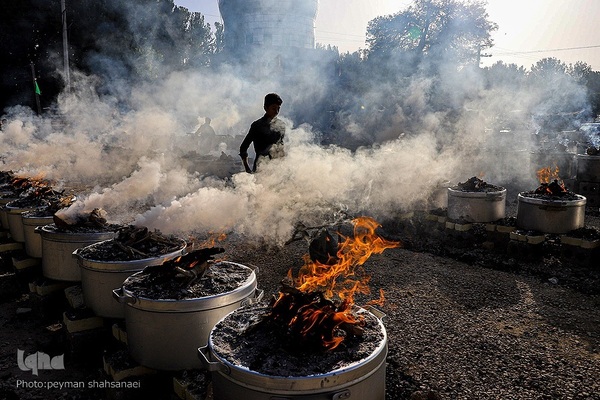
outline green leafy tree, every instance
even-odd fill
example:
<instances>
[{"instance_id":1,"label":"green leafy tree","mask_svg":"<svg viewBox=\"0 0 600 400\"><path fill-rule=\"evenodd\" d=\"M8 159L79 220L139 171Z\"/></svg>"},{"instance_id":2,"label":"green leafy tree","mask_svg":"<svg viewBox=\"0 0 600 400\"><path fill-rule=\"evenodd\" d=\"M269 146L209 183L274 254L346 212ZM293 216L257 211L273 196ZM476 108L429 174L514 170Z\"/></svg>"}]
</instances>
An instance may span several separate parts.
<instances>
[{"instance_id":1,"label":"green leafy tree","mask_svg":"<svg viewBox=\"0 0 600 400\"><path fill-rule=\"evenodd\" d=\"M398 59L418 65L425 61L430 65L437 66L447 62L457 66L472 64L478 65L481 52L493 45L491 34L498 26L490 21L484 3L480 1L450 0L416 0L408 8L395 14L376 18L368 23L367 32L368 57L380 60L389 60Z\"/></svg>"}]
</instances>

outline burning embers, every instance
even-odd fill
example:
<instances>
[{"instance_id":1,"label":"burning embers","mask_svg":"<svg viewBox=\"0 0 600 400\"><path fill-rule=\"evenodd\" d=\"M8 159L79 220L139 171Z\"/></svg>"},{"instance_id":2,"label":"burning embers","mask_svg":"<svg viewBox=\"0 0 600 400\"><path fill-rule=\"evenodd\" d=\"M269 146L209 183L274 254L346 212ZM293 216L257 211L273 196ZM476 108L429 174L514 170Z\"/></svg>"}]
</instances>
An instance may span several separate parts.
<instances>
[{"instance_id":1,"label":"burning embers","mask_svg":"<svg viewBox=\"0 0 600 400\"><path fill-rule=\"evenodd\" d=\"M584 227L586 197L573 193L566 189L559 177L559 171L558 167L553 168L547 167L536 172L541 185L534 191L522 192L518 194L517 227L521 229L546 233L564 233Z\"/></svg>"},{"instance_id":2,"label":"burning embers","mask_svg":"<svg viewBox=\"0 0 600 400\"><path fill-rule=\"evenodd\" d=\"M559 176L559 169L556 165L554 169L550 167L541 168L536 174L539 181L540 185L534 192L534 194L541 195L558 196L562 196L568 194L568 191L565 187L563 182Z\"/></svg>"},{"instance_id":3,"label":"burning embers","mask_svg":"<svg viewBox=\"0 0 600 400\"><path fill-rule=\"evenodd\" d=\"M299 342L312 347L327 350L335 349L348 337L361 335L364 318L355 313L354 299L356 294L369 294L368 282L369 278L361 267L373 253L380 254L386 249L399 247L400 243L385 240L376 234L376 230L379 226L373 219L362 217L354 220L354 238L348 237L338 246L337 254L325 262L306 258L304 265L295 279L288 275L288 282L284 283L278 298L273 300L270 312L265 316L265 321L274 323L285 330L290 343Z\"/></svg>"},{"instance_id":4,"label":"burning embers","mask_svg":"<svg viewBox=\"0 0 600 400\"><path fill-rule=\"evenodd\" d=\"M33 198L36 197L43 197L50 193L53 193L50 183L41 178L16 176L10 171L0 171L0 190L4 195L6 197L16 197L20 196Z\"/></svg>"}]
</instances>

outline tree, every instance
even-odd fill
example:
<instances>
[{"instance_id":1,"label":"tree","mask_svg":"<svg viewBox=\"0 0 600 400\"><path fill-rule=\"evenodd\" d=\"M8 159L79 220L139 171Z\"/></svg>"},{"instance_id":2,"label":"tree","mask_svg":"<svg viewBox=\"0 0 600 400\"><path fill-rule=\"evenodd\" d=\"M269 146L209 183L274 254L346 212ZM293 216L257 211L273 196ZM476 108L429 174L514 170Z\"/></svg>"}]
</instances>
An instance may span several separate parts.
<instances>
[{"instance_id":1,"label":"tree","mask_svg":"<svg viewBox=\"0 0 600 400\"><path fill-rule=\"evenodd\" d=\"M567 74L567 65L556 58L552 57L548 57L540 60L535 64L531 68L530 76L534 78L545 79L549 79L555 77L562 77Z\"/></svg>"},{"instance_id":2,"label":"tree","mask_svg":"<svg viewBox=\"0 0 600 400\"><path fill-rule=\"evenodd\" d=\"M392 15L378 17L368 23L367 32L368 57L383 60L389 60L398 56L418 64L428 60L430 65L438 65L442 62L449 62L457 66L472 64L479 65L480 52L494 45L490 34L497 29L497 24L490 21L484 3L479 1L451 0L415 0L415 2L405 10Z\"/></svg>"},{"instance_id":3,"label":"tree","mask_svg":"<svg viewBox=\"0 0 600 400\"><path fill-rule=\"evenodd\" d=\"M589 111L588 97L586 88L577 82L575 78L568 74L568 65L555 58L545 58L532 65L528 78L528 96L536 99L536 103L532 106L532 111L543 128L551 130L565 130L574 128L572 124L578 115L582 115Z\"/></svg>"},{"instance_id":4,"label":"tree","mask_svg":"<svg viewBox=\"0 0 600 400\"><path fill-rule=\"evenodd\" d=\"M215 51L215 39L202 14L189 12L186 8L174 6L173 0L131 0L126 2L119 0L66 0L69 43L69 57L71 69L99 77L97 91L101 94L111 94L126 99L128 89L141 80L155 79L174 70L208 66ZM34 95L30 64L34 63L39 84L42 91L41 101L44 108L52 105L64 85L61 75L62 66L62 28L60 0L6 0L0 18L0 54L6 55L0 65L0 110L16 104L33 105Z\"/></svg>"},{"instance_id":5,"label":"tree","mask_svg":"<svg viewBox=\"0 0 600 400\"><path fill-rule=\"evenodd\" d=\"M592 67L587 63L579 61L573 65L569 65L567 72L572 77L581 85L585 86L587 90L588 100L590 104L591 119L600 116L600 73L592 70Z\"/></svg>"},{"instance_id":6,"label":"tree","mask_svg":"<svg viewBox=\"0 0 600 400\"><path fill-rule=\"evenodd\" d=\"M498 87L510 90L516 90L523 86L527 77L527 72L524 67L520 67L515 64L504 64L501 60L489 67L484 68L483 71L486 78L486 87L491 89Z\"/></svg>"},{"instance_id":7,"label":"tree","mask_svg":"<svg viewBox=\"0 0 600 400\"><path fill-rule=\"evenodd\" d=\"M223 52L225 43L224 34L224 26L223 24L219 22L215 22L215 53L218 54L222 52Z\"/></svg>"}]
</instances>

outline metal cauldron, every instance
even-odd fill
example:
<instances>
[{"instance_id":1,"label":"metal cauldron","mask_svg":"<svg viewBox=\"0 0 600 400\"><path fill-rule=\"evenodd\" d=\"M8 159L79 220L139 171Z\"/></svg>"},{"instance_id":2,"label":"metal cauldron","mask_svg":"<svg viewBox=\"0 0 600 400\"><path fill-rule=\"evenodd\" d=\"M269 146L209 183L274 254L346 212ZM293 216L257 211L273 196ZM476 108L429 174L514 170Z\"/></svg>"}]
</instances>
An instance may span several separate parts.
<instances>
[{"instance_id":1,"label":"metal cauldron","mask_svg":"<svg viewBox=\"0 0 600 400\"><path fill-rule=\"evenodd\" d=\"M169 299L150 299L126 289L127 284L126 280L122 288L113 291L114 298L125 305L125 318L129 350L132 357L141 364L159 370L179 370L203 367L197 355L198 347L206 345L211 331L215 324L226 315L243 305L258 301L262 298L263 292L256 290L256 272L249 267L240 264L222 261L221 263L251 270L248 279L236 289L218 295L181 300ZM133 279L144 272L138 272L127 279Z\"/></svg>"},{"instance_id":2,"label":"metal cauldron","mask_svg":"<svg viewBox=\"0 0 600 400\"><path fill-rule=\"evenodd\" d=\"M24 229L21 215L25 212L34 210L39 207L21 207L11 206L9 203L5 205L9 230L9 231L13 240L21 243L25 242Z\"/></svg>"},{"instance_id":3,"label":"metal cauldron","mask_svg":"<svg viewBox=\"0 0 600 400\"><path fill-rule=\"evenodd\" d=\"M6 208L6 204L7 204L12 201L18 199L14 197L1 197L0 195L0 225L3 229L7 230L9 229L8 216Z\"/></svg>"},{"instance_id":4,"label":"metal cauldron","mask_svg":"<svg viewBox=\"0 0 600 400\"><path fill-rule=\"evenodd\" d=\"M44 276L48 278L63 281L81 281L81 271L76 261L73 257L73 253L76 249L87 246L94 243L112 238L117 234L112 231L98 231L82 232L61 230L57 228L55 224L51 224L35 228L36 233L40 233L42 240L42 271Z\"/></svg>"},{"instance_id":5,"label":"metal cauldron","mask_svg":"<svg viewBox=\"0 0 600 400\"><path fill-rule=\"evenodd\" d=\"M212 380L214 400L270 400L277 399L286 400L290 399L307 400L357 399L385 400L385 381L386 359L388 350L387 337L384 326L379 319L379 327L383 333L383 338L375 350L366 358L352 363L347 366L325 373L306 376L270 376L251 370L248 366L235 364L228 361L217 352L213 343L214 328L211 332L207 346L198 349L199 356L205 368L212 372ZM361 312L370 312L362 308ZM231 315L241 310L235 310Z\"/></svg>"},{"instance_id":6,"label":"metal cauldron","mask_svg":"<svg viewBox=\"0 0 600 400\"><path fill-rule=\"evenodd\" d=\"M577 172L576 176L579 181L600 182L600 155L595 155L579 154L576 156L577 166Z\"/></svg>"},{"instance_id":7,"label":"metal cauldron","mask_svg":"<svg viewBox=\"0 0 600 400\"><path fill-rule=\"evenodd\" d=\"M506 201L506 191L505 187L495 191L480 192L470 191L463 191L452 188L448 188L448 211L447 209L448 218L454 220L465 220L466 222L483 223L496 221L505 217Z\"/></svg>"},{"instance_id":8,"label":"metal cauldron","mask_svg":"<svg viewBox=\"0 0 600 400\"><path fill-rule=\"evenodd\" d=\"M53 223L53 216L36 216L35 211L25 212L21 214L23 229L25 249L27 255L31 257L40 258L42 257L42 240L40 235L35 228L44 226Z\"/></svg>"},{"instance_id":9,"label":"metal cauldron","mask_svg":"<svg viewBox=\"0 0 600 400\"><path fill-rule=\"evenodd\" d=\"M110 318L125 318L125 311L122 304L113 299L113 290L120 287L127 278L133 274L142 270L147 266L160 265L169 260L183 255L186 247L186 242L182 240L178 250L154 257L134 260L123 260L107 261L90 259L82 255L83 250L91 250L96 246L102 246L103 242L98 242L85 247L78 248L72 254L76 259L81 271L81 278L82 290L85 303L98 316Z\"/></svg>"},{"instance_id":10,"label":"metal cauldron","mask_svg":"<svg viewBox=\"0 0 600 400\"><path fill-rule=\"evenodd\" d=\"M516 224L518 228L523 229L555 234L564 233L580 228L584 227L586 198L580 195L575 195L576 199L572 200L560 199L549 199L529 197L524 193L519 193L518 198L517 219Z\"/></svg>"}]
</instances>

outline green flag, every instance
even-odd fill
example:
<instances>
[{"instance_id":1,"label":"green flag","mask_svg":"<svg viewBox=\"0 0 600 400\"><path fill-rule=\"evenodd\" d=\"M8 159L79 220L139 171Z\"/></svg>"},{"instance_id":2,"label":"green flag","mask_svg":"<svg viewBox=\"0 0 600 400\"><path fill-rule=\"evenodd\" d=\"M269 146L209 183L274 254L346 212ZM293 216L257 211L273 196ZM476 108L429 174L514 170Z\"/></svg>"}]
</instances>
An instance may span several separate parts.
<instances>
[{"instance_id":1,"label":"green flag","mask_svg":"<svg viewBox=\"0 0 600 400\"><path fill-rule=\"evenodd\" d=\"M41 91L36 80L35 79L34 84L35 94L40 95L41 95Z\"/></svg>"}]
</instances>

